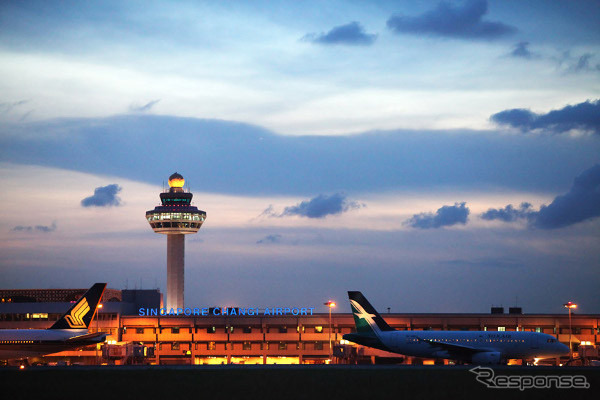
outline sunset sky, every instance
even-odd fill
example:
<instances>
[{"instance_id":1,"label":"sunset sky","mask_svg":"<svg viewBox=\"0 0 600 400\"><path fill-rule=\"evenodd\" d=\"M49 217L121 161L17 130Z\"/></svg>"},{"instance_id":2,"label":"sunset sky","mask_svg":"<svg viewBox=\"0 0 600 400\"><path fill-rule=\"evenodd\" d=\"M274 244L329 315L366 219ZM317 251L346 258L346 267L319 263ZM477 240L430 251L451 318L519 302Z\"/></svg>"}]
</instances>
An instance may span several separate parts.
<instances>
[{"instance_id":1,"label":"sunset sky","mask_svg":"<svg viewBox=\"0 0 600 400\"><path fill-rule=\"evenodd\" d=\"M102 1L4 1L0 7L0 281L0 288L88 288L95 282L107 282L110 288L166 288L166 238L151 231L143 214L158 204L160 191L173 171L183 175L198 207L208 213L200 233L186 238L186 306L236 305L243 307L300 306L326 311L322 303L331 299L341 304L337 311L349 312L346 290L361 290L377 308L391 307L392 312L489 312L490 305L521 306L525 312L564 312L563 302L576 301L582 314L600 311L600 2L594 1L329 1Z\"/></svg>"}]
</instances>

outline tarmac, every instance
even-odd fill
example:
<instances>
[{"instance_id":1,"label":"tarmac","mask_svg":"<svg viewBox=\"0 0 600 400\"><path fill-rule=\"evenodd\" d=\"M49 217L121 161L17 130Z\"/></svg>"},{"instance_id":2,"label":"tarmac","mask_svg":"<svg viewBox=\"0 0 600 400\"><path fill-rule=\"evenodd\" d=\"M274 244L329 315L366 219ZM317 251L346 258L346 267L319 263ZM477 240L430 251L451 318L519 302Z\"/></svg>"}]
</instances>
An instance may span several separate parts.
<instances>
[{"instance_id":1,"label":"tarmac","mask_svg":"<svg viewBox=\"0 0 600 400\"><path fill-rule=\"evenodd\" d=\"M0 367L0 385L3 398L57 398L150 399L271 399L455 399L473 398L534 399L590 399L600 395L600 367L568 367L474 366L423 366L297 365L293 366L275 365L222 365L218 366L100 366L28 367L22 370L17 367Z\"/></svg>"}]
</instances>

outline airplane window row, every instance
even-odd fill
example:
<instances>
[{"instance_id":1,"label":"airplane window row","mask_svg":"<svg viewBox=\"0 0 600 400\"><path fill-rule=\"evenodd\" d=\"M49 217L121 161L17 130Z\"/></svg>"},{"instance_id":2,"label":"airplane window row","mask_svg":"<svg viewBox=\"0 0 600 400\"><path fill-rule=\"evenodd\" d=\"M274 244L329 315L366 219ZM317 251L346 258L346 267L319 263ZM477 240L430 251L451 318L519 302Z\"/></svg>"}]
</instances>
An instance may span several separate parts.
<instances>
[{"instance_id":1,"label":"airplane window row","mask_svg":"<svg viewBox=\"0 0 600 400\"><path fill-rule=\"evenodd\" d=\"M21 344L30 343L34 343L34 341L26 340L2 340L1 342L0 340L0 344Z\"/></svg>"}]
</instances>

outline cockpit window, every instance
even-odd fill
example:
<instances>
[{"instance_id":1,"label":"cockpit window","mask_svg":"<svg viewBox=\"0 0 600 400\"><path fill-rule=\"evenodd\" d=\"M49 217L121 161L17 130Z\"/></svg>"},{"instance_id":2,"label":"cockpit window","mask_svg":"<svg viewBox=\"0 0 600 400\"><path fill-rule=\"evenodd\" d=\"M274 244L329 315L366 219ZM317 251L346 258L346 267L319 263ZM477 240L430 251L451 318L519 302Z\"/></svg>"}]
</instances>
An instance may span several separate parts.
<instances>
[{"instance_id":1,"label":"cockpit window","mask_svg":"<svg viewBox=\"0 0 600 400\"><path fill-rule=\"evenodd\" d=\"M550 343L555 343L556 341L556 339L547 339L547 342Z\"/></svg>"}]
</instances>

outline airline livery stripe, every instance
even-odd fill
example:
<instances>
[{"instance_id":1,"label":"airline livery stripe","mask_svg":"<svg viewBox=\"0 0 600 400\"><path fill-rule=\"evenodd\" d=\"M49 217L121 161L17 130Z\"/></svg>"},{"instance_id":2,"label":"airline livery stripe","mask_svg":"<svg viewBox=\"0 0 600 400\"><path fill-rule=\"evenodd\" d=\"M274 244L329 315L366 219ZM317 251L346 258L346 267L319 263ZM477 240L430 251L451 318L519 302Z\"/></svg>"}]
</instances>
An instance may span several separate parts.
<instances>
[{"instance_id":1,"label":"airline livery stripe","mask_svg":"<svg viewBox=\"0 0 600 400\"><path fill-rule=\"evenodd\" d=\"M74 308L70 314L65 317L68 323L71 328L86 328L83 317L89 312L90 308L85 297L82 302L81 302Z\"/></svg>"}]
</instances>

